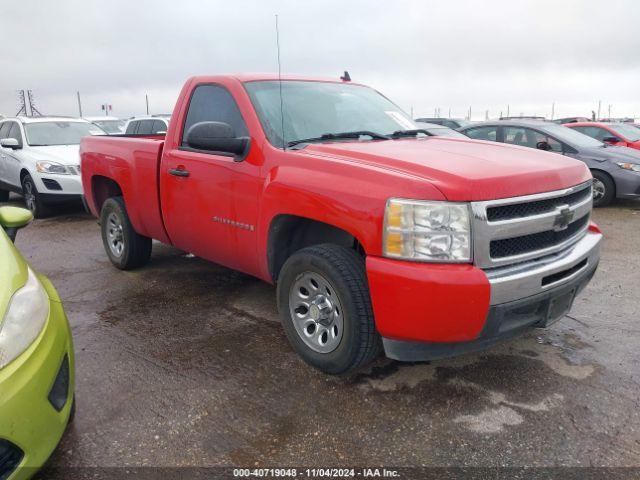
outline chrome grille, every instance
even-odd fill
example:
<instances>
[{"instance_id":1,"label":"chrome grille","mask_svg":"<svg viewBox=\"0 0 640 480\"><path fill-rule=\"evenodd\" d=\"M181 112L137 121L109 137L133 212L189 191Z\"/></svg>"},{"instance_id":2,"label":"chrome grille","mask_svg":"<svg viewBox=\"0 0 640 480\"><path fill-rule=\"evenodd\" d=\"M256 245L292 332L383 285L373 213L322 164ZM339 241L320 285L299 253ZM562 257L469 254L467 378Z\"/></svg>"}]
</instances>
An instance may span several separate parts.
<instances>
[{"instance_id":1,"label":"chrome grille","mask_svg":"<svg viewBox=\"0 0 640 480\"><path fill-rule=\"evenodd\" d=\"M587 229L592 205L591 181L562 190L520 197L478 202L472 202L474 241L474 263L481 268L490 268L508 265L541 257L564 250L584 236Z\"/></svg>"}]
</instances>

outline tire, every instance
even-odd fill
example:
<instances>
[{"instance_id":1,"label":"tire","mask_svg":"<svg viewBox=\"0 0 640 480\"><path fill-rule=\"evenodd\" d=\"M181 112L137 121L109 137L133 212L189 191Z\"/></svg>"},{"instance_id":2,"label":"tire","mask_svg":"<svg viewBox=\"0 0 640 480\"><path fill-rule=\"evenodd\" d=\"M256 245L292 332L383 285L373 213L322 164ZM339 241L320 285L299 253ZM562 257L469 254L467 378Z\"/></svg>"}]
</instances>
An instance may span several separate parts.
<instances>
[{"instance_id":1,"label":"tire","mask_svg":"<svg viewBox=\"0 0 640 480\"><path fill-rule=\"evenodd\" d=\"M32 213L35 218L43 218L49 215L50 211L47 205L43 202L41 194L39 193L35 184L30 174L25 174L21 182L23 195L26 206Z\"/></svg>"},{"instance_id":2,"label":"tire","mask_svg":"<svg viewBox=\"0 0 640 480\"><path fill-rule=\"evenodd\" d=\"M615 185L611 177L606 173L596 170L592 172L594 180L593 190L594 192L593 203L594 207L602 207L610 205L613 201L615 197Z\"/></svg>"},{"instance_id":3,"label":"tire","mask_svg":"<svg viewBox=\"0 0 640 480\"><path fill-rule=\"evenodd\" d=\"M101 229L103 244L106 252L113 265L122 270L129 270L143 266L149 261L152 248L152 242L151 238L140 235L134 230L127 213L123 197L111 197L104 202L101 212Z\"/></svg>"},{"instance_id":4,"label":"tire","mask_svg":"<svg viewBox=\"0 0 640 480\"><path fill-rule=\"evenodd\" d=\"M67 424L70 425L74 422L76 414L76 402L75 393L72 398L72 403L68 420Z\"/></svg>"},{"instance_id":5,"label":"tire","mask_svg":"<svg viewBox=\"0 0 640 480\"><path fill-rule=\"evenodd\" d=\"M0 202L7 202L9 199L9 191L1 190L0 191Z\"/></svg>"},{"instance_id":6,"label":"tire","mask_svg":"<svg viewBox=\"0 0 640 480\"><path fill-rule=\"evenodd\" d=\"M326 373L339 374L350 372L371 361L379 354L381 341L376 331L363 258L354 251L338 245L325 244L302 249L288 258L281 270L277 290L278 306L285 333L294 349L306 363ZM304 298L305 289L309 296Z\"/></svg>"}]
</instances>

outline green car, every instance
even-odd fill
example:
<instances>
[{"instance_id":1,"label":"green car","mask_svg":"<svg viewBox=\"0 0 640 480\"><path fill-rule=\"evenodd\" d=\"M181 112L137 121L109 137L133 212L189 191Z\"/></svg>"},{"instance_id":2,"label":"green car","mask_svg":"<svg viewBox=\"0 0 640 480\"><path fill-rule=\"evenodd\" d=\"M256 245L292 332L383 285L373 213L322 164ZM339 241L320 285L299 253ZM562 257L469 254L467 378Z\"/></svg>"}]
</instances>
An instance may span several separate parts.
<instances>
[{"instance_id":1,"label":"green car","mask_svg":"<svg viewBox=\"0 0 640 480\"><path fill-rule=\"evenodd\" d=\"M74 406L74 358L70 329L60 298L49 280L32 270L13 244L17 230L30 222L32 218L30 211L15 207L0 207L0 264L0 480L17 480L31 477L47 460L59 442L73 414Z\"/></svg>"}]
</instances>

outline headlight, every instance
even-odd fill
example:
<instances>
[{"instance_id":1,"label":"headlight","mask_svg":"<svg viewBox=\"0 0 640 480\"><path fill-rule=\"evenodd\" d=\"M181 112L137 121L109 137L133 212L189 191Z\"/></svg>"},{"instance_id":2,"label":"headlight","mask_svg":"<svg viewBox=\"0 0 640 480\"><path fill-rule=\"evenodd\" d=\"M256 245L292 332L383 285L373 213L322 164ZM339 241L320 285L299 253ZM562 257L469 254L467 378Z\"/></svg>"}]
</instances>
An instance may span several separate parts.
<instances>
[{"instance_id":1,"label":"headlight","mask_svg":"<svg viewBox=\"0 0 640 480\"><path fill-rule=\"evenodd\" d=\"M460 203L441 202L398 199L389 199L386 206L384 229L383 254L388 257L420 261L437 262L471 262L471 237L469 211L468 204Z\"/></svg>"},{"instance_id":2,"label":"headlight","mask_svg":"<svg viewBox=\"0 0 640 480\"><path fill-rule=\"evenodd\" d=\"M68 175L72 173L67 167L63 165L56 162L46 161L36 162L36 168L38 172L43 173L59 174Z\"/></svg>"},{"instance_id":3,"label":"headlight","mask_svg":"<svg viewBox=\"0 0 640 480\"><path fill-rule=\"evenodd\" d=\"M33 272L29 268L27 283L13 294L3 320L0 324L0 369L16 358L29 347L38 336L42 330L49 315L49 298L43 287Z\"/></svg>"},{"instance_id":4,"label":"headlight","mask_svg":"<svg viewBox=\"0 0 640 480\"><path fill-rule=\"evenodd\" d=\"M636 172L640 172L640 164L618 162L617 165L621 168L632 171Z\"/></svg>"}]
</instances>

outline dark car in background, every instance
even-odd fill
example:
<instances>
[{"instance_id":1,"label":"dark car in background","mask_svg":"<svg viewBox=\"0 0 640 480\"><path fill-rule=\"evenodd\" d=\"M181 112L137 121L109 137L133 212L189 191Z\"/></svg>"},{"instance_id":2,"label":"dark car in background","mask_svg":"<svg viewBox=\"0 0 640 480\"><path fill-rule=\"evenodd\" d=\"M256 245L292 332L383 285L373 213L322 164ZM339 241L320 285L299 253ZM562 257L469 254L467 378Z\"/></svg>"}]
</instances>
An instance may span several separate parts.
<instances>
[{"instance_id":1,"label":"dark car in background","mask_svg":"<svg viewBox=\"0 0 640 480\"><path fill-rule=\"evenodd\" d=\"M457 129L468 126L472 124L470 121L461 119L447 118L437 117L439 118L418 118L413 121L419 122L445 126L451 129Z\"/></svg>"},{"instance_id":2,"label":"dark car in background","mask_svg":"<svg viewBox=\"0 0 640 480\"><path fill-rule=\"evenodd\" d=\"M415 121L419 128L427 131L430 135L437 136L456 138L468 139L467 136L455 130L440 124L435 124L419 121Z\"/></svg>"},{"instance_id":3,"label":"dark car in background","mask_svg":"<svg viewBox=\"0 0 640 480\"><path fill-rule=\"evenodd\" d=\"M576 123L565 125L567 127L572 128L599 141L612 145L628 147L640 150L640 129L629 123L591 122L584 122L582 123Z\"/></svg>"},{"instance_id":4,"label":"dark car in background","mask_svg":"<svg viewBox=\"0 0 640 480\"><path fill-rule=\"evenodd\" d=\"M522 120L518 121L504 121L482 122L459 130L472 139L493 141L548 151L578 159L586 163L590 169L594 178L593 195L594 206L604 206L609 204L616 198L640 198L640 152L624 147L611 146L565 126L550 122L531 120Z\"/></svg>"}]
</instances>

